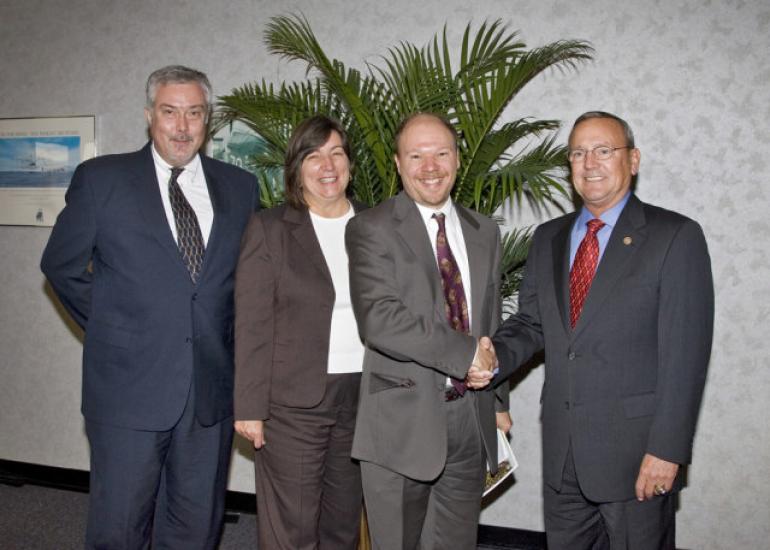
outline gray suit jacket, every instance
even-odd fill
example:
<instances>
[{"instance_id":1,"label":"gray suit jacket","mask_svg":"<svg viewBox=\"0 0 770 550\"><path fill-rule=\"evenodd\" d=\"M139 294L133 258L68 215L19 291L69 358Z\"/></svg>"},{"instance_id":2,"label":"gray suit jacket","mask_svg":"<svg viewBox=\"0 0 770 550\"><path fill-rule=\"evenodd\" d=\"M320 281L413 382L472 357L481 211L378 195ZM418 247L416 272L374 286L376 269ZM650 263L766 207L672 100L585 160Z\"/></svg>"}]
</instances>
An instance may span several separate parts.
<instances>
[{"instance_id":1,"label":"gray suit jacket","mask_svg":"<svg viewBox=\"0 0 770 550\"><path fill-rule=\"evenodd\" d=\"M471 269L472 336L454 331L446 321L440 275L424 223L413 200L402 193L376 207L358 214L347 226L346 239L350 264L351 294L361 336L366 345L358 416L352 454L356 458L380 465L413 479L430 480L437 478L446 463L446 423L444 403L447 376L464 379L475 353L476 337L493 333L500 320L500 236L497 224L483 216L457 205ZM496 471L495 396L491 390L475 392L479 425L488 457L493 457L491 467Z\"/></svg>"},{"instance_id":2,"label":"gray suit jacket","mask_svg":"<svg viewBox=\"0 0 770 550\"><path fill-rule=\"evenodd\" d=\"M545 223L536 230L527 262L527 271L520 290L518 313L506 320L494 338L503 377L545 346L545 381L542 394L543 468L544 481L559 491L565 458L570 444L582 490L589 499L603 503L631 499L644 453L680 464L688 463L711 349L714 301L710 261L703 232L695 222L674 212L648 205L631 196L611 235L575 330L569 327L569 241L575 213ZM681 474L673 486L675 490L682 486Z\"/></svg>"}]
</instances>

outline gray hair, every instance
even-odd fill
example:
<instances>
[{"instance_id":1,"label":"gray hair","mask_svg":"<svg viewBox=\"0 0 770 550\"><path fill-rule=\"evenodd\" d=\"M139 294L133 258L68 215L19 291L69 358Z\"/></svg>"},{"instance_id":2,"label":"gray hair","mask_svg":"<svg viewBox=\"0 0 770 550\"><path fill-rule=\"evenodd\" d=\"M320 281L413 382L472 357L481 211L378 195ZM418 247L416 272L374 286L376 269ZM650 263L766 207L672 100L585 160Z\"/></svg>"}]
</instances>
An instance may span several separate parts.
<instances>
[{"instance_id":1,"label":"gray hair","mask_svg":"<svg viewBox=\"0 0 770 550\"><path fill-rule=\"evenodd\" d=\"M158 87L173 83L181 84L188 83L195 83L199 85L203 91L206 102L207 114L212 111L212 98L213 94L210 82L206 74L200 71L187 67L179 65L170 65L156 70L149 76L146 86L146 108L153 109Z\"/></svg>"},{"instance_id":2,"label":"gray hair","mask_svg":"<svg viewBox=\"0 0 770 550\"><path fill-rule=\"evenodd\" d=\"M586 120L599 118L604 119L610 119L619 123L623 131L625 138L627 147L631 149L635 148L635 142L633 133L628 123L624 120L616 115L602 111L589 111L579 116L575 121L569 135L568 142L571 141L573 135L576 127L582 122Z\"/></svg>"}]
</instances>

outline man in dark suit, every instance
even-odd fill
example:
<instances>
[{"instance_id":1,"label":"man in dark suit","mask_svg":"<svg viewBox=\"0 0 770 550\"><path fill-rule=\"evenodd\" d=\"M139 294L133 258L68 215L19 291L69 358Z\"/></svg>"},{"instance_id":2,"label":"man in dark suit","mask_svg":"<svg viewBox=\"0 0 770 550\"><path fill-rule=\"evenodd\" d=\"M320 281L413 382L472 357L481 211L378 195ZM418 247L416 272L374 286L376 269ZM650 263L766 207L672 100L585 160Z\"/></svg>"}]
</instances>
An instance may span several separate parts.
<instances>
[{"instance_id":1,"label":"man in dark suit","mask_svg":"<svg viewBox=\"0 0 770 550\"><path fill-rule=\"evenodd\" d=\"M589 112L576 119L568 142L573 186L584 202L580 210L541 225L535 233L519 295L519 312L506 320L493 339L500 363L500 377L505 377L538 350L545 348L545 381L542 396L543 463L545 526L550 550L577 550L608 542L612 550L674 548L675 493L683 486L681 466L690 462L693 437L706 376L713 331L713 285L706 241L699 225L682 215L643 203L631 193L631 180L638 172L640 155L627 122L607 112Z\"/></svg>"},{"instance_id":2,"label":"man in dark suit","mask_svg":"<svg viewBox=\"0 0 770 550\"><path fill-rule=\"evenodd\" d=\"M152 141L138 152L96 158L78 166L67 193L67 205L58 217L40 265L67 311L85 332L83 367L83 410L91 451L90 504L86 541L87 548L121 549L162 548L186 549L216 548L221 529L232 435L233 349L233 282L241 234L251 214L258 206L258 188L253 175L198 154L205 138L212 97L210 82L204 73L181 66L169 66L154 72L148 79L146 116Z\"/></svg>"},{"instance_id":3,"label":"man in dark suit","mask_svg":"<svg viewBox=\"0 0 770 550\"><path fill-rule=\"evenodd\" d=\"M495 362L489 338L479 338L494 331L500 318L500 233L494 221L453 203L450 197L459 163L455 131L449 123L434 115L416 113L402 123L396 137L396 162L405 192L353 218L347 226L346 240L350 267L351 296L359 330L366 345L353 455L361 461L362 480L373 546L377 550L416 549L474 549L485 471L485 455L496 471L495 394L487 389Z\"/></svg>"}]
</instances>

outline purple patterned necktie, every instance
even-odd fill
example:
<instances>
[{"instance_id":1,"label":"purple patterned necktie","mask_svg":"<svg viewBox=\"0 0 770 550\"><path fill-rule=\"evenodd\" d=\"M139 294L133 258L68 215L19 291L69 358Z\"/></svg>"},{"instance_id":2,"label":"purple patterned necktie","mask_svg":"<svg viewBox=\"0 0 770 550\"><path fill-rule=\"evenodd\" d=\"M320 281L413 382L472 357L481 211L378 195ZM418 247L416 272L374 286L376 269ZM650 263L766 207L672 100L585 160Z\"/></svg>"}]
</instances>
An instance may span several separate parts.
<instances>
[{"instance_id":1,"label":"purple patterned necktie","mask_svg":"<svg viewBox=\"0 0 770 550\"><path fill-rule=\"evenodd\" d=\"M466 334L470 332L470 323L468 315L468 307L460 270L449 245L446 235L445 224L445 214L436 212L433 216L438 224L438 231L436 239L436 248L437 258L445 300L445 310L447 319L451 327L455 330ZM459 394L463 395L466 389L464 382L450 377L452 384Z\"/></svg>"},{"instance_id":2,"label":"purple patterned necktie","mask_svg":"<svg viewBox=\"0 0 770 550\"><path fill-rule=\"evenodd\" d=\"M597 233L605 224L600 219L593 219L587 222L587 232L580 244L575 256L570 274L570 325L574 328L581 314L585 300L590 289L599 259L599 247Z\"/></svg>"},{"instance_id":3,"label":"purple patterned necktie","mask_svg":"<svg viewBox=\"0 0 770 550\"><path fill-rule=\"evenodd\" d=\"M168 184L169 198L175 221L177 232L177 244L184 261L189 271L192 282L196 283L203 261L205 247L196 214L185 197L177 181L184 168L173 167L171 171L171 177Z\"/></svg>"}]
</instances>

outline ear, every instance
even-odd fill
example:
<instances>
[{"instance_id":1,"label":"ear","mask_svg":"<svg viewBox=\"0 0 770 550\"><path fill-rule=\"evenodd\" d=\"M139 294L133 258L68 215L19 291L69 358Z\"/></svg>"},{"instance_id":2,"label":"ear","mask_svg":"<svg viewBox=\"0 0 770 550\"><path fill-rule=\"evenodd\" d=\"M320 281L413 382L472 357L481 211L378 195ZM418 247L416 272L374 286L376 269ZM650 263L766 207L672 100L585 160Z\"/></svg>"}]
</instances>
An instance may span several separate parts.
<instances>
[{"instance_id":1,"label":"ear","mask_svg":"<svg viewBox=\"0 0 770 550\"><path fill-rule=\"evenodd\" d=\"M144 111L146 120L148 125L149 126L150 126L152 121L152 113L150 109L146 107L145 107Z\"/></svg>"},{"instance_id":2,"label":"ear","mask_svg":"<svg viewBox=\"0 0 770 550\"><path fill-rule=\"evenodd\" d=\"M398 157L397 153L395 156L394 154L394 160L397 168L397 172L401 175L399 158Z\"/></svg>"},{"instance_id":3,"label":"ear","mask_svg":"<svg viewBox=\"0 0 770 550\"><path fill-rule=\"evenodd\" d=\"M630 151L631 163L631 174L635 176L638 173L639 169L641 154L639 149L635 148Z\"/></svg>"}]
</instances>

